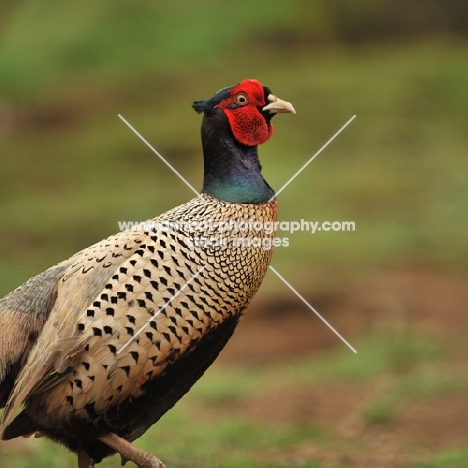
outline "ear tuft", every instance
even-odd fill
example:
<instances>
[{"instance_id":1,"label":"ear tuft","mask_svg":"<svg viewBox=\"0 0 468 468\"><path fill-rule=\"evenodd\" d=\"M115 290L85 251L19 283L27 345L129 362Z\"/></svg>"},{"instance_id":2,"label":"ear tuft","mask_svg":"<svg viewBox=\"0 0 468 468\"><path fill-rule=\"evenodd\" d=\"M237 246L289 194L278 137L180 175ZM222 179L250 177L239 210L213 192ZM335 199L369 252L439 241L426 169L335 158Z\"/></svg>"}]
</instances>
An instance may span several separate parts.
<instances>
[{"instance_id":1,"label":"ear tuft","mask_svg":"<svg viewBox=\"0 0 468 468\"><path fill-rule=\"evenodd\" d=\"M229 97L230 90L233 88L232 86L223 88L216 93L213 97L206 99L194 101L192 105L193 109L198 113L206 112L211 110L221 102Z\"/></svg>"},{"instance_id":2,"label":"ear tuft","mask_svg":"<svg viewBox=\"0 0 468 468\"><path fill-rule=\"evenodd\" d=\"M212 107L211 99L204 99L206 100L202 100L194 101L192 104L192 108L198 113L206 112L207 111L211 109Z\"/></svg>"}]
</instances>

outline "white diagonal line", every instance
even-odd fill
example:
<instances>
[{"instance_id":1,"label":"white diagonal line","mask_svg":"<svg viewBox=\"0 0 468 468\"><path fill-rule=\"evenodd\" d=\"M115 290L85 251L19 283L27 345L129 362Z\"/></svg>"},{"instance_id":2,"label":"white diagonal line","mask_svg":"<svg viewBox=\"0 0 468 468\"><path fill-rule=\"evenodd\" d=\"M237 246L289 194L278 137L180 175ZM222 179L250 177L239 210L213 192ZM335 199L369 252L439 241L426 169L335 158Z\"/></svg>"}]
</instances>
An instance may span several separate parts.
<instances>
[{"instance_id":1,"label":"white diagonal line","mask_svg":"<svg viewBox=\"0 0 468 468\"><path fill-rule=\"evenodd\" d=\"M118 117L138 136L157 156L177 175L197 196L199 193L180 173L154 148L151 145L132 125L128 123L129 122L118 113Z\"/></svg>"},{"instance_id":2,"label":"white diagonal line","mask_svg":"<svg viewBox=\"0 0 468 468\"><path fill-rule=\"evenodd\" d=\"M174 299L178 297L189 284L205 269L206 265L200 268L190 279L189 281L185 283L183 287L174 294L169 301L167 301L163 307L161 307L159 311L140 328L132 338L123 345L117 353L119 354L138 337L143 330L147 327L149 323L155 321L156 317L165 310L165 309Z\"/></svg>"},{"instance_id":3,"label":"white diagonal line","mask_svg":"<svg viewBox=\"0 0 468 468\"><path fill-rule=\"evenodd\" d=\"M300 173L313 161L315 157L319 155L342 131L356 118L356 114L350 119L320 148L301 168L277 191L274 196L273 195L269 201L270 202L277 197L279 193L283 191Z\"/></svg>"},{"instance_id":4,"label":"white diagonal line","mask_svg":"<svg viewBox=\"0 0 468 468\"><path fill-rule=\"evenodd\" d=\"M345 339L343 337L336 329L332 326L317 312L315 308L314 308L301 296L297 290L293 288L291 284L286 281L286 279L279 274L278 271L271 266L268 267L300 298L303 303L319 317L339 338L355 353L357 353L356 349Z\"/></svg>"}]
</instances>

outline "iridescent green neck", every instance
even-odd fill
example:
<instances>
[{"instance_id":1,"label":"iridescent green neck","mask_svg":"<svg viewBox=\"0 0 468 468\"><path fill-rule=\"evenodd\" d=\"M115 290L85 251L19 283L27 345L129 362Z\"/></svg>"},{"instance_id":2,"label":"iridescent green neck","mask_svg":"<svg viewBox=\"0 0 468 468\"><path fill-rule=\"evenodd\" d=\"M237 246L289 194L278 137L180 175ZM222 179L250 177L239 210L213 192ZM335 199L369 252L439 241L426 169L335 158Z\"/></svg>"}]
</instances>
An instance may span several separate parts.
<instances>
[{"instance_id":1,"label":"iridescent green neck","mask_svg":"<svg viewBox=\"0 0 468 468\"><path fill-rule=\"evenodd\" d=\"M265 203L274 196L274 192L264 179L261 173L261 167L258 157L257 146L247 146L239 143L234 137L230 129L223 111L219 109L204 115L202 127L202 140L204 156L204 180L202 192L221 200L234 203Z\"/></svg>"}]
</instances>

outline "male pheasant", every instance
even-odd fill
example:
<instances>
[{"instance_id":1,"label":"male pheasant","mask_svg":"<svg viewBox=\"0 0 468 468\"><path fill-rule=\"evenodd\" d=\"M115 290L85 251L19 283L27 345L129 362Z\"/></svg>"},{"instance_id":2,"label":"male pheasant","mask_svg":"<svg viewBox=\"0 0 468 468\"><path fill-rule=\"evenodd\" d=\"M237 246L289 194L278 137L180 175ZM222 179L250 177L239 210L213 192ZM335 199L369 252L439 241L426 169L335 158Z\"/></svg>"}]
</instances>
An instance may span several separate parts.
<instances>
[{"instance_id":1,"label":"male pheasant","mask_svg":"<svg viewBox=\"0 0 468 468\"><path fill-rule=\"evenodd\" d=\"M0 407L4 407L2 439L39 434L62 444L77 454L79 468L91 468L105 457L115 453L143 468L164 467L158 458L131 445L187 392L217 356L232 334L241 316L262 282L272 255L271 245L275 235L272 229L245 230L278 219L274 192L263 178L256 147L273 134L271 118L279 112L295 112L293 106L275 96L257 80L248 79L235 86L224 88L209 99L193 102L193 109L204 114L201 132L204 157L204 180L202 193L198 197L155 218L142 229L123 231L86 249L28 281L0 301ZM23 403L25 408L12 420L13 414Z\"/></svg>"}]
</instances>

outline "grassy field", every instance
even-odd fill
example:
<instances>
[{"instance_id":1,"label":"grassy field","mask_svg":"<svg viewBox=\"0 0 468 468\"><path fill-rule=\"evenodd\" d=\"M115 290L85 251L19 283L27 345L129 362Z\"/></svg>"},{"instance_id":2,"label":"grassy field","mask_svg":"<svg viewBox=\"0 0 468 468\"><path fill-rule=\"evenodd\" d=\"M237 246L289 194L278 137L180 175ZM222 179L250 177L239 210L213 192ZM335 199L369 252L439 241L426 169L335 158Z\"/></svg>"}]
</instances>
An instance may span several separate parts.
<instances>
[{"instance_id":1,"label":"grassy field","mask_svg":"<svg viewBox=\"0 0 468 468\"><path fill-rule=\"evenodd\" d=\"M341 43L334 40L331 11L326 3L301 1L222 4L210 1L155 4L87 0L75 6L53 1L42 3L27 1L17 8L7 7L0 25L0 294L5 294L38 272L118 230L118 221L147 219L191 198L192 194L118 118L119 112L197 188L201 187L202 163L199 140L200 117L190 109L191 102L247 77L255 77L294 104L298 115L275 117L275 137L260 149L265 178L278 190L352 115L358 117L278 198L281 220L355 221L356 232L283 234L290 238L290 247L276 249L273 265L359 350L355 356L311 314L277 278L270 273L235 339L192 392L138 442L162 458L170 467L335 468L459 468L468 466L468 373L466 369L468 222L467 164L468 122L468 39L455 35L423 35L409 39ZM74 457L45 440L26 440L0 444L0 465L9 468L74 467ZM104 461L102 466L118 466L115 458Z\"/></svg>"}]
</instances>

